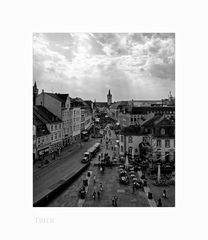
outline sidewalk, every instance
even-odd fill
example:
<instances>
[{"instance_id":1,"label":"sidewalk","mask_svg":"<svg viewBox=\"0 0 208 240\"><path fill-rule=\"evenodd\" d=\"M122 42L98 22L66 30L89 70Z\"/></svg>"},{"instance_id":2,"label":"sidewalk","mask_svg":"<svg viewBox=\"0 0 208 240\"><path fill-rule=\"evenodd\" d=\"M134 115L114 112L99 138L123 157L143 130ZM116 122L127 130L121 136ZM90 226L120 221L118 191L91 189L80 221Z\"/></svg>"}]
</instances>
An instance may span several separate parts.
<instances>
[{"instance_id":1,"label":"sidewalk","mask_svg":"<svg viewBox=\"0 0 208 240\"><path fill-rule=\"evenodd\" d=\"M49 163L45 165L45 164L41 167L40 168L38 167L41 163L40 161L36 161L34 165L33 163L33 173L36 173L42 170L43 169L47 168L47 167L52 165L59 160L69 154L69 152L72 153L76 150L80 148L80 143L77 143L70 145L62 149L59 156L56 156L53 160L51 155L46 156L45 159L46 161L46 158L49 162Z\"/></svg>"},{"instance_id":2,"label":"sidewalk","mask_svg":"<svg viewBox=\"0 0 208 240\"><path fill-rule=\"evenodd\" d=\"M134 194L133 191L132 182L128 185L123 185L119 183L119 176L118 167L114 166L111 168L105 167L105 171L104 174L100 173L98 166L94 166L94 163L98 162L98 154L91 162L91 164L87 170L61 194L49 204L49 207L56 207L60 206L65 207L112 207L112 197L116 195L118 198L118 207L149 207L154 205L153 201L149 201L148 199L147 192L140 190L136 190ZM87 188L87 192L85 200L80 200L78 196L79 189L82 187L82 182L86 177L88 170L92 173L89 180L89 184ZM101 181L103 185L103 191L99 200L98 200L96 195L96 200L93 199L93 192L98 190ZM106 153L112 158L113 152L110 147L106 150L106 145L103 139L101 146L101 152ZM115 145L116 141L116 135L112 132L112 139L113 137L112 145ZM94 174L96 177L96 185L93 180ZM150 191L147 187L146 191Z\"/></svg>"}]
</instances>

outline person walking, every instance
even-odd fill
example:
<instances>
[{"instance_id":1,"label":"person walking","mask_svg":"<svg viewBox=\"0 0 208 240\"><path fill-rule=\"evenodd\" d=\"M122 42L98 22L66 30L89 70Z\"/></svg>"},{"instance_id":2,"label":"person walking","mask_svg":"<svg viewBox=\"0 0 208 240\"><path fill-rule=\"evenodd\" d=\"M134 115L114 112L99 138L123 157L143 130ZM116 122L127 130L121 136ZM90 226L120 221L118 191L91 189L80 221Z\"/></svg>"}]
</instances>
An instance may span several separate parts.
<instances>
[{"instance_id":1,"label":"person walking","mask_svg":"<svg viewBox=\"0 0 208 240\"><path fill-rule=\"evenodd\" d=\"M101 194L103 191L103 185L104 184L100 183L100 188L99 186L100 189Z\"/></svg>"},{"instance_id":2,"label":"person walking","mask_svg":"<svg viewBox=\"0 0 208 240\"><path fill-rule=\"evenodd\" d=\"M93 199L95 202L96 198L96 192L94 190L93 195Z\"/></svg>"},{"instance_id":3,"label":"person walking","mask_svg":"<svg viewBox=\"0 0 208 240\"><path fill-rule=\"evenodd\" d=\"M100 200L100 193L98 189L97 194L98 200Z\"/></svg>"},{"instance_id":4,"label":"person walking","mask_svg":"<svg viewBox=\"0 0 208 240\"><path fill-rule=\"evenodd\" d=\"M158 200L157 208L158 207L162 207L162 202L160 197Z\"/></svg>"},{"instance_id":5,"label":"person walking","mask_svg":"<svg viewBox=\"0 0 208 240\"><path fill-rule=\"evenodd\" d=\"M114 199L115 203L114 202L115 206L116 208L118 206L117 201L118 201L118 197L116 195Z\"/></svg>"},{"instance_id":6,"label":"person walking","mask_svg":"<svg viewBox=\"0 0 208 240\"><path fill-rule=\"evenodd\" d=\"M162 196L164 197L162 198L167 198L166 190L164 188L163 192Z\"/></svg>"},{"instance_id":7,"label":"person walking","mask_svg":"<svg viewBox=\"0 0 208 240\"><path fill-rule=\"evenodd\" d=\"M132 187L133 191L133 195L135 192L135 184L134 182Z\"/></svg>"},{"instance_id":8,"label":"person walking","mask_svg":"<svg viewBox=\"0 0 208 240\"><path fill-rule=\"evenodd\" d=\"M96 183L96 176L94 174L93 180L95 186Z\"/></svg>"},{"instance_id":9,"label":"person walking","mask_svg":"<svg viewBox=\"0 0 208 240\"><path fill-rule=\"evenodd\" d=\"M112 206L115 206L115 196L113 196L112 199Z\"/></svg>"}]
</instances>

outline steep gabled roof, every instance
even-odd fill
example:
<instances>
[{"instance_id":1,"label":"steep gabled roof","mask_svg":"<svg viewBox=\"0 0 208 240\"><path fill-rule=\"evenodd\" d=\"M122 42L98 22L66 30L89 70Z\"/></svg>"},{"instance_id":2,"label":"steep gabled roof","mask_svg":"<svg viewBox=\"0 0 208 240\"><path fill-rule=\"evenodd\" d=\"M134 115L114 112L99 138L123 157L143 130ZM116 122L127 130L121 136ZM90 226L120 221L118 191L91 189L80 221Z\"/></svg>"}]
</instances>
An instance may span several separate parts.
<instances>
[{"instance_id":1,"label":"steep gabled roof","mask_svg":"<svg viewBox=\"0 0 208 240\"><path fill-rule=\"evenodd\" d=\"M144 127L153 127L155 122L156 121L157 121L163 117L161 115L157 115L155 116L151 117L153 118L148 119L141 123L141 126Z\"/></svg>"},{"instance_id":2,"label":"steep gabled roof","mask_svg":"<svg viewBox=\"0 0 208 240\"><path fill-rule=\"evenodd\" d=\"M65 103L67 99L67 97L70 95L68 94L64 94L56 93L55 95Z\"/></svg>"},{"instance_id":3,"label":"steep gabled roof","mask_svg":"<svg viewBox=\"0 0 208 240\"><path fill-rule=\"evenodd\" d=\"M45 93L48 94L50 96L63 103L65 103L65 101L56 94L52 93Z\"/></svg>"},{"instance_id":4,"label":"steep gabled roof","mask_svg":"<svg viewBox=\"0 0 208 240\"><path fill-rule=\"evenodd\" d=\"M36 112L36 109L33 113L33 123L36 127L36 136L39 137L50 134L50 133L47 128L46 125L39 116Z\"/></svg>"},{"instance_id":5,"label":"steep gabled roof","mask_svg":"<svg viewBox=\"0 0 208 240\"><path fill-rule=\"evenodd\" d=\"M33 112L40 120L46 124L49 123L49 124L54 123L62 122L61 119L60 119L55 115L49 111L49 110L42 106L36 105L37 106L33 106Z\"/></svg>"}]
</instances>

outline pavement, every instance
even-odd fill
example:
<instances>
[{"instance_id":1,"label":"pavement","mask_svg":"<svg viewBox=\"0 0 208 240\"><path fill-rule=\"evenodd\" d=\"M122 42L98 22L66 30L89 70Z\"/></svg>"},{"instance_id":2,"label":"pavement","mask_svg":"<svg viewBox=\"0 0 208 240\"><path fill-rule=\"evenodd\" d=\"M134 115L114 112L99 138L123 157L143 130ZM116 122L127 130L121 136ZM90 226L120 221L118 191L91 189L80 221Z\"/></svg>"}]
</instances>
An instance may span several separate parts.
<instances>
[{"instance_id":1,"label":"pavement","mask_svg":"<svg viewBox=\"0 0 208 240\"><path fill-rule=\"evenodd\" d=\"M39 200L44 196L52 191L57 187L61 185L64 181L68 179L77 173L85 165L81 163L81 158L83 157L83 153L95 143L100 141L97 139L91 139L87 142L82 143L82 147L78 149L73 149L75 150L71 152L64 151L64 152L60 154L59 159L55 160L54 164L51 164L45 168L41 169L39 170L41 171L35 171L33 174L33 203L37 202Z\"/></svg>"},{"instance_id":2,"label":"pavement","mask_svg":"<svg viewBox=\"0 0 208 240\"><path fill-rule=\"evenodd\" d=\"M59 159L64 157L64 156L68 155L74 151L78 150L80 147L80 143L76 143L69 145L65 147L61 150L61 152L60 156L56 156L53 160L51 155L46 156L45 159L46 160L50 161L49 162L48 164L45 164L41 167L38 166L41 164L41 161L36 161L33 165L33 172L34 174L40 172L44 171L42 170L44 169L48 169L49 166L56 164Z\"/></svg>"},{"instance_id":3,"label":"pavement","mask_svg":"<svg viewBox=\"0 0 208 240\"><path fill-rule=\"evenodd\" d=\"M84 172L69 186L58 196L49 203L47 207L112 207L112 197L116 195L118 198L118 207L157 207L156 203L158 199L161 195L163 188L159 188L153 185L153 181L147 178L147 187L144 187L144 191L140 190L136 190L134 194L131 181L129 185L120 185L119 180L118 167L116 166L109 168L105 167L105 172L103 175L96 164L98 161L98 156L92 160L90 165L88 169ZM162 199L163 206L174 206L176 201L171 199L175 199L175 186L170 186L166 187L169 198L167 199ZM88 187L86 189L87 191L86 198L82 200L78 197L79 190L83 184L83 180L87 178L87 173L89 170L91 173L91 177L88 179L89 183ZM107 153L111 158L114 153L111 148L111 145L106 149L105 141L103 141L100 152ZM100 199L93 200L93 192L98 190L101 182L103 185L103 189ZM112 138L112 146L114 146L116 142L116 136L112 130L111 134ZM153 199L148 199L148 192L152 192L153 196ZM140 170L138 173L138 177L142 177L142 173ZM94 184L93 177L96 176L96 184Z\"/></svg>"},{"instance_id":4,"label":"pavement","mask_svg":"<svg viewBox=\"0 0 208 240\"><path fill-rule=\"evenodd\" d=\"M116 166L109 168L105 167L105 173L101 174L99 168L93 164L98 161L96 156L92 161L89 169L85 172L74 182L61 194L57 198L50 202L49 207L56 207L60 206L65 207L112 207L112 197L116 195L118 198L118 207L150 207L145 191L137 190L134 194L132 190L132 185L121 185L119 182L118 167ZM87 173L89 170L92 174L89 180L89 185L87 189L87 194L85 200L80 200L78 196L78 192L82 185L83 180L86 179ZM94 200L92 194L99 189L99 185L102 181L103 186L103 190L100 200ZM112 157L113 153L110 146L107 150L104 140L101 147L101 152L108 152L109 157ZM116 141L116 135L112 131L112 145L115 145ZM93 180L94 174L96 177L96 185Z\"/></svg>"}]
</instances>

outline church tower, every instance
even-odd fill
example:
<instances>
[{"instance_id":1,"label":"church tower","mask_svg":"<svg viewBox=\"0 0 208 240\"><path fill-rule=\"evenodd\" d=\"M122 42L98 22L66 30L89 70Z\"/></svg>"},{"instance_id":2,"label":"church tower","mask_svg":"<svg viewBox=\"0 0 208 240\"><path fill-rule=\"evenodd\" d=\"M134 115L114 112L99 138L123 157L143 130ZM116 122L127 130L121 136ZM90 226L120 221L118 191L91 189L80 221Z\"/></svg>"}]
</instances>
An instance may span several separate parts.
<instances>
[{"instance_id":1,"label":"church tower","mask_svg":"<svg viewBox=\"0 0 208 240\"><path fill-rule=\"evenodd\" d=\"M110 93L110 89L107 96L107 103L109 107L112 103L112 94Z\"/></svg>"},{"instance_id":2,"label":"church tower","mask_svg":"<svg viewBox=\"0 0 208 240\"><path fill-rule=\"evenodd\" d=\"M38 89L36 83L36 81L33 87L33 104L35 107L36 103L36 98L38 94Z\"/></svg>"}]
</instances>

